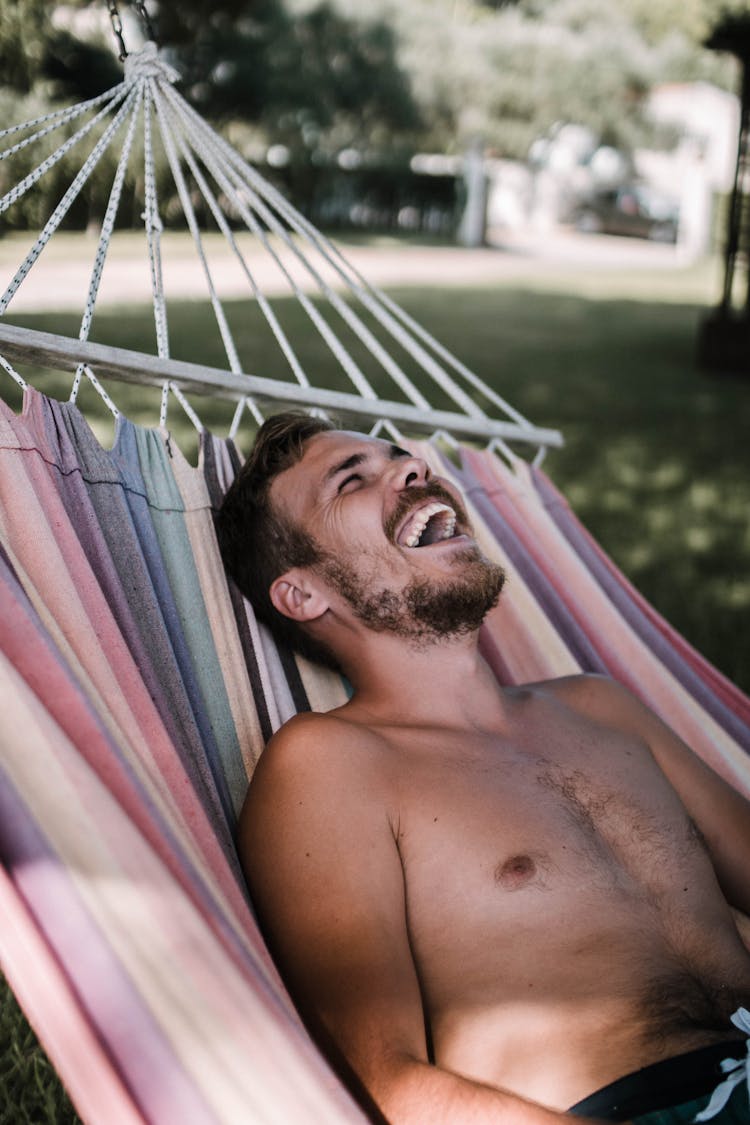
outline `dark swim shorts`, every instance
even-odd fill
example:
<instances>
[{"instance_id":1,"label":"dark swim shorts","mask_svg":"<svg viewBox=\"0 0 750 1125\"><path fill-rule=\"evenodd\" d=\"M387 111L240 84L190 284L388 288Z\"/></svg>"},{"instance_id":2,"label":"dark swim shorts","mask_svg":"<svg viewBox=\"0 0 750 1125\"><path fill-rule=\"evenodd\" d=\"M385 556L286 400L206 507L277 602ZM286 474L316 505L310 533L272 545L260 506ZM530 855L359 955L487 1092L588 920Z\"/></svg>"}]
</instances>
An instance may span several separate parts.
<instances>
[{"instance_id":1,"label":"dark swim shorts","mask_svg":"<svg viewBox=\"0 0 750 1125\"><path fill-rule=\"evenodd\" d=\"M727 1071L720 1066L725 1059L745 1060L748 1048L746 1038L711 1045L651 1065L623 1077L576 1103L568 1112L575 1115L619 1122L623 1121L636 1122L640 1125L679 1125L693 1121L696 1115L706 1108L714 1092L727 1078ZM748 1083L743 1062L741 1080L737 1082L727 1102L709 1121L718 1125L750 1125L750 1100L748 1096Z\"/></svg>"}]
</instances>

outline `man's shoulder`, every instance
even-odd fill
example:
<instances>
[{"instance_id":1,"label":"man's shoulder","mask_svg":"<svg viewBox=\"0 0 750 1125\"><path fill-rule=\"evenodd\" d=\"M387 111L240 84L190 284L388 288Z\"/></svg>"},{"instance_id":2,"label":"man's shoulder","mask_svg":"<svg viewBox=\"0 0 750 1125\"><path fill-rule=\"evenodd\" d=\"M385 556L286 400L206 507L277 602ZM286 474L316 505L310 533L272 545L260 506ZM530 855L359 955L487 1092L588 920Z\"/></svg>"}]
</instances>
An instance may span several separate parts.
<instances>
[{"instance_id":1,"label":"man's shoulder","mask_svg":"<svg viewBox=\"0 0 750 1125\"><path fill-rule=\"evenodd\" d=\"M262 851L268 839L280 830L289 835L330 831L335 823L340 834L351 826L350 836L354 838L357 822L390 807L389 789L379 741L372 733L337 715L305 713L293 717L277 731L261 755L248 789L239 820L238 839L245 858Z\"/></svg>"},{"instance_id":2,"label":"man's shoulder","mask_svg":"<svg viewBox=\"0 0 750 1125\"><path fill-rule=\"evenodd\" d=\"M553 700L557 703L586 718L609 725L630 724L634 718L645 711L644 705L622 684L608 676L596 673L586 673L567 676L527 685L528 690L540 699Z\"/></svg>"},{"instance_id":3,"label":"man's shoulder","mask_svg":"<svg viewBox=\"0 0 750 1125\"><path fill-rule=\"evenodd\" d=\"M371 729L349 719L344 706L329 712L303 712L295 715L284 723L274 735L264 752L277 757L295 757L301 754L307 756L313 754L334 760L347 750L373 751L382 744L382 739Z\"/></svg>"},{"instance_id":4,"label":"man's shoulder","mask_svg":"<svg viewBox=\"0 0 750 1125\"><path fill-rule=\"evenodd\" d=\"M301 713L288 720L274 735L261 755L251 787L295 788L303 787L307 790L345 783L351 785L358 776L371 776L377 765L382 743L378 736L368 729L350 721L338 709L336 713Z\"/></svg>"}]
</instances>

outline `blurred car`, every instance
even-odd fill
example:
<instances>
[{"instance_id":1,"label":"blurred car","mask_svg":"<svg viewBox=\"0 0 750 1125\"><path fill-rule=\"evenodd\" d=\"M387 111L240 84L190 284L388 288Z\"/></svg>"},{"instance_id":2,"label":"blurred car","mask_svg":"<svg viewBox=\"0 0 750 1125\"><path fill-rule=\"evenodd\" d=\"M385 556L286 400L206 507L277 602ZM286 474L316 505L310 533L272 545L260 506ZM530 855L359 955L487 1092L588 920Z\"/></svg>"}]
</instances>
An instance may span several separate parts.
<instances>
[{"instance_id":1,"label":"blurred car","mask_svg":"<svg viewBox=\"0 0 750 1125\"><path fill-rule=\"evenodd\" d=\"M573 220L576 229L586 232L611 234L645 238L656 241L674 243L677 239L679 211L674 201L642 185L627 185L614 190L600 191L579 202L574 211Z\"/></svg>"}]
</instances>

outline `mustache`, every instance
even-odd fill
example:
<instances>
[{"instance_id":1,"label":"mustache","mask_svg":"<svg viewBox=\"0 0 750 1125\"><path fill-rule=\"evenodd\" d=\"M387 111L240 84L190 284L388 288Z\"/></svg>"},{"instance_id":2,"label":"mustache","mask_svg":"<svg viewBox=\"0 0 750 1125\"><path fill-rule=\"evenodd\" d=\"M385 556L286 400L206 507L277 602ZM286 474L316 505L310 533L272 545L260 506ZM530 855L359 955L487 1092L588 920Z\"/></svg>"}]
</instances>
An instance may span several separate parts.
<instances>
[{"instance_id":1,"label":"mustache","mask_svg":"<svg viewBox=\"0 0 750 1125\"><path fill-rule=\"evenodd\" d=\"M395 542L396 531L403 520L414 508L430 500L437 500L450 506L456 514L458 528L462 531L471 531L471 525L465 509L461 501L438 481L430 481L423 485L414 485L407 488L401 493L395 508L386 521L384 529L387 537L391 542Z\"/></svg>"}]
</instances>

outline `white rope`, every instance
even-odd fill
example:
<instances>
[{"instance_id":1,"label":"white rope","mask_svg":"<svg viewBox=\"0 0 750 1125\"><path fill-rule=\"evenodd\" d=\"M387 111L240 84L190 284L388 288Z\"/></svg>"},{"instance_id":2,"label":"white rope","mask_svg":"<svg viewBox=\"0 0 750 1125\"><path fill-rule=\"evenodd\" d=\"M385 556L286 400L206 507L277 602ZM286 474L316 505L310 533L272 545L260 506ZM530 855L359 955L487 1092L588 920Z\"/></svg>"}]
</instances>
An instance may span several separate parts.
<instances>
[{"instance_id":1,"label":"white rope","mask_svg":"<svg viewBox=\"0 0 750 1125\"><path fill-rule=\"evenodd\" d=\"M105 260L107 255L121 198L126 173L135 134L139 111L142 103L143 91L139 90L137 94L124 144L118 163L101 231L88 291L84 313L79 332L79 339L86 340L89 333Z\"/></svg>"},{"instance_id":2,"label":"white rope","mask_svg":"<svg viewBox=\"0 0 750 1125\"><path fill-rule=\"evenodd\" d=\"M190 107L170 89L168 95L181 117L187 110L193 121L193 128L188 124L184 131L194 149L198 153L216 181L231 199L238 212L271 256L289 284L294 294L357 390L365 398L374 399L378 397L364 374L315 306L293 278L271 244L265 231L254 214L247 206L248 193L261 218L296 252L296 248L290 242L287 233L254 193L249 190L246 183L229 180L223 172L216 158L216 151L223 151L217 143L219 139L197 114L193 117ZM197 145L197 135L200 130L201 145Z\"/></svg>"},{"instance_id":3,"label":"white rope","mask_svg":"<svg viewBox=\"0 0 750 1125\"><path fill-rule=\"evenodd\" d=\"M491 451L500 454L508 463L512 468L522 460L507 444L501 437L494 437L488 444L487 448Z\"/></svg>"},{"instance_id":4,"label":"white rope","mask_svg":"<svg viewBox=\"0 0 750 1125\"><path fill-rule=\"evenodd\" d=\"M159 86L150 78L149 82L156 107L162 140L173 177L188 225L204 274L210 298L228 361L230 370L236 373L242 370L232 335L223 310L204 251L202 237L176 151L172 135L164 116L163 101L159 91Z\"/></svg>"},{"instance_id":5,"label":"white rope","mask_svg":"<svg viewBox=\"0 0 750 1125\"><path fill-rule=\"evenodd\" d=\"M369 286L379 299L419 337L432 347L439 356L459 373L474 387L490 401L520 425L533 429L533 424L464 364L400 306L379 289ZM361 278L353 266L349 267ZM364 285L369 284L362 278Z\"/></svg>"},{"instance_id":6,"label":"white rope","mask_svg":"<svg viewBox=\"0 0 750 1125\"><path fill-rule=\"evenodd\" d=\"M94 309L124 187L138 121L143 113L145 199L143 216L150 267L158 355L168 366L170 350L161 253L162 226L157 196L152 111L156 113L158 131L203 271L231 373L243 379L240 359L210 267L191 192L194 182L242 269L262 313L312 411L327 417L327 402L341 402L341 408L376 418L372 433L386 432L401 440L395 421L429 414L436 429L429 440L449 440L442 427L497 437L492 449L509 459L520 460L497 435L540 445L533 464L542 463L546 441L559 442L558 434L536 428L384 293L368 283L343 254L203 120L173 88L176 72L159 58L153 42L125 61L125 82L93 99L0 131L0 137L37 129L0 154L1 161L99 106L97 113L0 200L0 214L15 203L113 110L117 110L0 299L1 316L129 113L129 125L114 177L91 276L78 338L88 341ZM223 195L272 259L308 317L365 404L357 408L353 394L315 390L269 302L245 260L223 208ZM412 405L389 402L381 417L376 389L309 293L308 276L328 303ZM465 418L435 409L370 327L370 316L465 414ZM203 427L172 376L163 382L163 418L171 389L200 431ZM74 402L84 373L116 416L118 411L83 360L78 366L71 398ZM234 436L245 408L259 424L264 419L253 397L240 398L229 435ZM515 422L515 426L489 417L464 387L482 396ZM359 305L354 307L328 279L331 270ZM280 400L289 400L293 385L279 382ZM253 394L268 399L269 393L259 385L270 382L260 378ZM296 264L306 272L302 282Z\"/></svg>"},{"instance_id":7,"label":"white rope","mask_svg":"<svg viewBox=\"0 0 750 1125\"><path fill-rule=\"evenodd\" d=\"M70 396L69 400L72 404L76 404L82 378L84 374L116 420L120 413L117 407L95 375L91 368L86 364L81 364L76 374Z\"/></svg>"},{"instance_id":8,"label":"white rope","mask_svg":"<svg viewBox=\"0 0 750 1125\"><path fill-rule=\"evenodd\" d=\"M384 430L395 442L399 443L404 441L403 436L392 421L384 418L378 420L369 432L369 436L374 437L378 437Z\"/></svg>"},{"instance_id":9,"label":"white rope","mask_svg":"<svg viewBox=\"0 0 750 1125\"><path fill-rule=\"evenodd\" d=\"M86 136L103 117L107 115L116 104L123 99L127 91L125 87L121 87L121 92L93 118L69 138L37 167L0 199L0 215L21 198L29 188L35 185L41 177L63 158L72 147Z\"/></svg>"},{"instance_id":10,"label":"white rope","mask_svg":"<svg viewBox=\"0 0 750 1125\"><path fill-rule=\"evenodd\" d=\"M205 140L208 136L212 144L222 153L231 157L223 163L234 175L236 180L249 195L258 214L279 237L312 277L321 292L409 399L416 405L429 410L430 404L388 352L362 321L353 308L326 282L290 236L290 230L282 224L266 203L273 189L256 174L254 181L260 189L260 193L253 189L247 176L243 179L241 174L247 167L236 152L211 130L184 100L180 98L181 106L192 119L195 125L199 123ZM285 275L298 299L302 299L302 291L285 269ZM179 96L173 91L172 96L175 102ZM473 413L479 409L471 403Z\"/></svg>"},{"instance_id":11,"label":"white rope","mask_svg":"<svg viewBox=\"0 0 750 1125\"><path fill-rule=\"evenodd\" d=\"M257 283L244 258L231 229L213 193L200 170L190 150L186 146L183 135L178 128L173 129L183 157L190 169L202 193L221 232L231 247L251 287L254 296L294 374L300 385L309 386L309 380L293 348L270 305ZM163 107L173 125L177 125L171 106L162 97L159 104L160 115ZM241 366L237 359L237 367L231 369L241 371Z\"/></svg>"},{"instance_id":12,"label":"white rope","mask_svg":"<svg viewBox=\"0 0 750 1125\"><path fill-rule=\"evenodd\" d=\"M17 271L0 300L0 314L4 313L9 303L51 236L57 228L109 144L112 137L120 127L129 109L134 96L132 93L121 107L116 116L102 135L77 175L69 187L37 239L28 255Z\"/></svg>"},{"instance_id":13,"label":"white rope","mask_svg":"<svg viewBox=\"0 0 750 1125\"><path fill-rule=\"evenodd\" d=\"M28 388L28 384L22 377L4 357L0 353L0 365L11 377L19 386L24 391Z\"/></svg>"},{"instance_id":14,"label":"white rope","mask_svg":"<svg viewBox=\"0 0 750 1125\"><path fill-rule=\"evenodd\" d=\"M178 80L180 76L178 71L172 67L159 55L157 45L152 40L148 40L139 51L127 55L124 62L125 82L142 82L149 79L153 79L170 84Z\"/></svg>"},{"instance_id":15,"label":"white rope","mask_svg":"<svg viewBox=\"0 0 750 1125\"><path fill-rule=\"evenodd\" d=\"M472 400L466 400L462 393L456 398L454 391L460 391L443 370L435 366L428 355L422 351L413 339L402 332L398 323L394 323L388 313L392 314L492 403L521 425L533 428L533 424L492 389L394 301L378 288L369 283L330 240L292 206L278 190L268 183L224 141L225 149L242 165L249 178L262 185L268 196L290 224L312 244L373 314L390 330L401 345L422 363L426 357L428 364L425 368L459 405L475 416L483 414ZM382 315L384 310L381 306L385 306L385 320Z\"/></svg>"},{"instance_id":16,"label":"white rope","mask_svg":"<svg viewBox=\"0 0 750 1125\"><path fill-rule=\"evenodd\" d=\"M48 134L56 128L81 115L107 99L113 98L117 95L124 96L123 83L119 84L96 97L73 106L58 109L16 125L0 130L0 139L24 130L34 128L47 122L54 122L49 127L33 135L26 138L10 148L0 152L0 160L4 159L36 140Z\"/></svg>"},{"instance_id":17,"label":"white rope","mask_svg":"<svg viewBox=\"0 0 750 1125\"><path fill-rule=\"evenodd\" d=\"M478 406L413 338L393 319L388 310L399 313L404 321L411 319L399 307L378 290L369 285L333 244L327 239L251 166L222 138L216 137L231 164L242 169L248 180L257 186L296 232L304 237L323 257L374 316L439 385L471 416L482 418L486 416ZM489 397L492 393L473 372L459 365ZM308 260L287 236L287 242L316 278ZM198 123L203 120L188 105L187 110ZM440 351L456 365L460 363L445 349ZM418 335L437 345L424 329ZM326 296L333 292L326 286Z\"/></svg>"},{"instance_id":18,"label":"white rope","mask_svg":"<svg viewBox=\"0 0 750 1125\"><path fill-rule=\"evenodd\" d=\"M460 447L459 442L447 431L443 429L437 429L427 439L430 444L435 444L440 441L448 445L452 449L457 451Z\"/></svg>"},{"instance_id":19,"label":"white rope","mask_svg":"<svg viewBox=\"0 0 750 1125\"><path fill-rule=\"evenodd\" d=\"M443 346L425 329L415 321L394 301L383 292L366 281L356 268L344 258L338 248L293 208L283 196L279 195L278 205L294 228L316 248L363 304L450 397L469 414L476 417L486 416L479 406L467 396L448 374L419 344L419 339L430 346L442 359L460 373L478 390L522 425L527 421Z\"/></svg>"},{"instance_id":20,"label":"white rope","mask_svg":"<svg viewBox=\"0 0 750 1125\"><path fill-rule=\"evenodd\" d=\"M144 165L145 209L143 214L151 273L152 295L157 342L157 353L162 358L167 358L169 354L169 345L167 319L163 286L160 239L163 228L159 215L153 157L151 115L151 90L147 82L144 86L145 92L144 121Z\"/></svg>"},{"instance_id":21,"label":"white rope","mask_svg":"<svg viewBox=\"0 0 750 1125\"><path fill-rule=\"evenodd\" d=\"M236 437L244 410L247 409L258 425L262 425L265 420L263 415L252 398L248 396L244 396L239 400L235 410L229 431L228 437L234 441Z\"/></svg>"},{"instance_id":22,"label":"white rope","mask_svg":"<svg viewBox=\"0 0 750 1125\"><path fill-rule=\"evenodd\" d=\"M404 349L463 410L476 418L485 416L481 408L458 387L452 379L402 326L388 311L383 294L371 287L363 286L339 265L337 257L327 251L324 236L312 238L309 232L314 231L316 236L320 233L280 194L274 202L294 231L301 235L318 251L365 307ZM357 272L337 250L337 255L354 277L358 277ZM388 301L396 309L400 309L395 303Z\"/></svg>"},{"instance_id":23,"label":"white rope","mask_svg":"<svg viewBox=\"0 0 750 1125\"><path fill-rule=\"evenodd\" d=\"M205 427L177 384L167 379L162 386L160 417L160 427L165 430L167 421L168 407L168 397L171 392L177 400L199 435L205 431Z\"/></svg>"}]
</instances>

